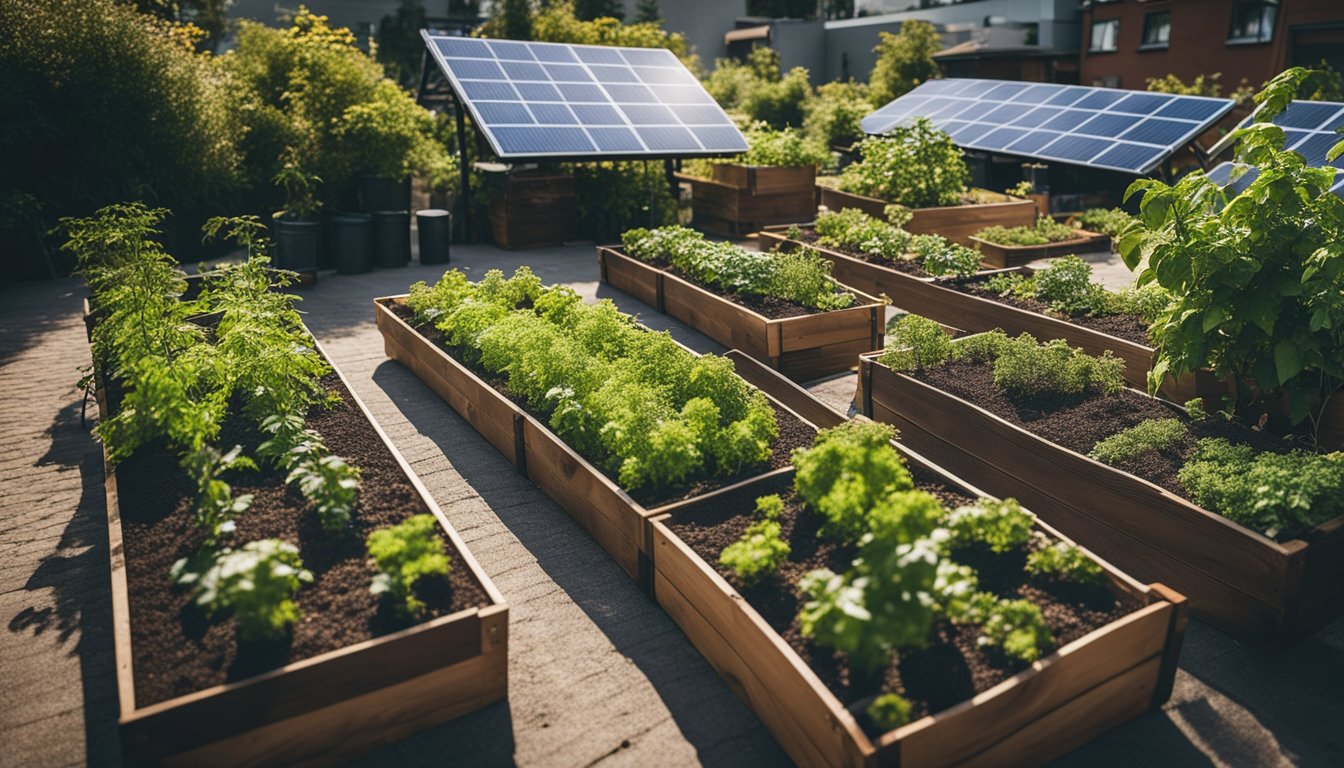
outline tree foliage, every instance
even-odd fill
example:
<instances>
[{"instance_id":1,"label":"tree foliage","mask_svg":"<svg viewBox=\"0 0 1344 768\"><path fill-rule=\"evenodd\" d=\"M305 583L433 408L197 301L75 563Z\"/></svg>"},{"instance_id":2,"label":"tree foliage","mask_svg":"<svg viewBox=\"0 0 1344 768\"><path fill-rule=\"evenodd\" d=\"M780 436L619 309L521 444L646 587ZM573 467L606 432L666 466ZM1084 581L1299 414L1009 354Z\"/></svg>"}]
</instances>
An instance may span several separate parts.
<instances>
[{"instance_id":1,"label":"tree foliage","mask_svg":"<svg viewBox=\"0 0 1344 768\"><path fill-rule=\"evenodd\" d=\"M932 55L942 48L940 37L931 23L918 20L903 21L897 35L881 31L878 45L874 49L877 59L869 80L870 96L873 104L880 106L906 93L922 83L941 76L941 70Z\"/></svg>"}]
</instances>

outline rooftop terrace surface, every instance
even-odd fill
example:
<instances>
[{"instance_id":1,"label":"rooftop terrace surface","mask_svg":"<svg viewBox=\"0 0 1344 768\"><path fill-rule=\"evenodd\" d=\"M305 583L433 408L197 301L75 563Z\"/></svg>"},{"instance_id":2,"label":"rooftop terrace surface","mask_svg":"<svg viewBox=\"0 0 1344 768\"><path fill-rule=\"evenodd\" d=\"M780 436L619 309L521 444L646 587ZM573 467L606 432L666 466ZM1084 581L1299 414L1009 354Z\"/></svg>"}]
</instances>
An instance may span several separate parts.
<instances>
[{"instance_id":1,"label":"rooftop terrace surface","mask_svg":"<svg viewBox=\"0 0 1344 768\"><path fill-rule=\"evenodd\" d=\"M509 699L360 759L357 765L779 765L788 761L772 738L658 606L648 599L593 540L407 369L387 359L373 319L372 298L404 292L415 280L435 281L445 267L416 265L359 276L322 275L316 287L302 292L306 322L427 486L510 604ZM0 289L0 573L0 766L118 765L119 758L103 472L99 447L81 419L80 367L90 363L81 316L82 283L69 279ZM1166 707L1135 719L1058 761L1063 766L1344 766L1344 618L1285 654L1269 655L1193 620L1187 632L1174 692ZM594 248L588 244L515 252L484 246L454 246L452 265L477 278L489 269L530 265L544 281L570 284L587 299L606 298L700 352L722 352L720 345L599 282ZM811 385L813 391L843 410L853 394L851 374ZM1124 279L1112 260L1098 271L1109 284Z\"/></svg>"}]
</instances>

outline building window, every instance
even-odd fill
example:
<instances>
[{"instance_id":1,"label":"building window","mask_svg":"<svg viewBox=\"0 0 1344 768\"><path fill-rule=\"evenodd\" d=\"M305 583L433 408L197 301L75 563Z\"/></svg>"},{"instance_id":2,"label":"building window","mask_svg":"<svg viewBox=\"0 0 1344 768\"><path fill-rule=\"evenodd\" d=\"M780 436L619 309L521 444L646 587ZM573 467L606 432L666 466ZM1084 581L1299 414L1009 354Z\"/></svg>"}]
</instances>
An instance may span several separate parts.
<instances>
[{"instance_id":1,"label":"building window","mask_svg":"<svg viewBox=\"0 0 1344 768\"><path fill-rule=\"evenodd\" d=\"M1117 74L1112 75L1107 75L1093 78L1092 83L1093 87L1115 88L1119 88L1121 84L1121 77Z\"/></svg>"},{"instance_id":2,"label":"building window","mask_svg":"<svg viewBox=\"0 0 1344 768\"><path fill-rule=\"evenodd\" d=\"M1228 43L1257 43L1268 42L1272 39L1278 6L1277 0L1239 0L1234 4Z\"/></svg>"},{"instance_id":3,"label":"building window","mask_svg":"<svg viewBox=\"0 0 1344 768\"><path fill-rule=\"evenodd\" d=\"M1091 52L1112 52L1118 49L1119 20L1114 18L1109 20L1096 21L1092 24L1089 51Z\"/></svg>"},{"instance_id":4,"label":"building window","mask_svg":"<svg viewBox=\"0 0 1344 768\"><path fill-rule=\"evenodd\" d=\"M1151 13L1145 14L1141 48L1168 48L1169 42L1171 19L1171 15L1169 11Z\"/></svg>"}]
</instances>

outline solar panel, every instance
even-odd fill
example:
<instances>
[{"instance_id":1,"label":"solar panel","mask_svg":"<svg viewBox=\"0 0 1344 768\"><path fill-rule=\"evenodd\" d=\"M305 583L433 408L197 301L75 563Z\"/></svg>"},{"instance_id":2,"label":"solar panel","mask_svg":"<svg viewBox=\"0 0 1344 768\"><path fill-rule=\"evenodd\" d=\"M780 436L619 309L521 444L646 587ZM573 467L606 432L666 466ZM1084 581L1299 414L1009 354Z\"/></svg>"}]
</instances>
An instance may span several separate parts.
<instances>
[{"instance_id":1,"label":"solar panel","mask_svg":"<svg viewBox=\"0 0 1344 768\"><path fill-rule=\"evenodd\" d=\"M881 134L925 116L965 148L1067 162L1139 174L1147 174L1178 149L1199 135L1233 108L1232 100L1088 87L987 80L947 79L928 81L864 118L861 125L866 134Z\"/></svg>"},{"instance_id":2,"label":"solar panel","mask_svg":"<svg viewBox=\"0 0 1344 768\"><path fill-rule=\"evenodd\" d=\"M499 159L609 157L613 158L690 157L745 153L748 144L733 122L675 56L665 49L624 48L437 36L421 32L429 51Z\"/></svg>"}]
</instances>

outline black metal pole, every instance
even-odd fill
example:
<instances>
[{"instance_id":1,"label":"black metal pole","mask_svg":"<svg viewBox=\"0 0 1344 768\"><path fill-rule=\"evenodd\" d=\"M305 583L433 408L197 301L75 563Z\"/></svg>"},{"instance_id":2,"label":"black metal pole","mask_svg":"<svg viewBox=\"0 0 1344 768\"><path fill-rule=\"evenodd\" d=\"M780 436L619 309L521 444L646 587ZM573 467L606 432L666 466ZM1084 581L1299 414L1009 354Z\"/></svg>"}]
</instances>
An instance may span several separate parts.
<instances>
[{"instance_id":1,"label":"black metal pole","mask_svg":"<svg viewBox=\"0 0 1344 768\"><path fill-rule=\"evenodd\" d=\"M470 165L468 154L464 113L459 99L453 98L460 160L460 184L463 201L463 238L466 243L472 242L472 235Z\"/></svg>"}]
</instances>

